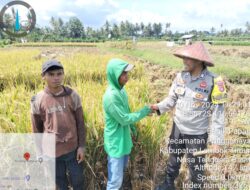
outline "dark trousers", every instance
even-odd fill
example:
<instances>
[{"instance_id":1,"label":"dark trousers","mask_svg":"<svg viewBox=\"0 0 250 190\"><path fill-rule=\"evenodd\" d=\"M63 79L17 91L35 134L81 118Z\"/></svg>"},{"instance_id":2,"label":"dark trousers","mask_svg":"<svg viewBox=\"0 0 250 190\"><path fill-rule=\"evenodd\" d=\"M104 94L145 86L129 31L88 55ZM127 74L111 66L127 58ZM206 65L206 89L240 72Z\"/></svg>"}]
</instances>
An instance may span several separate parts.
<instances>
[{"instance_id":1,"label":"dark trousers","mask_svg":"<svg viewBox=\"0 0 250 190\"><path fill-rule=\"evenodd\" d=\"M198 150L196 151L204 150L207 146L207 141L208 135L207 133L200 135L191 135L181 134L181 133L175 123L174 122L170 138L170 139L177 140L182 140L186 139L186 142L182 143L169 143L169 151L186 150L190 152L190 150ZM196 157L191 153L187 153L186 155L188 168L189 168L190 178L191 183L196 184L197 188L191 188L194 190L199 190L202 185L202 181L201 181L199 176L204 175L204 159L200 159L205 157L203 156L196 156ZM184 155L184 153L170 153L167 166L166 173L166 182L171 185L169 186L174 186L174 182L175 178L179 175L179 170L181 166L181 162L180 161L181 159ZM201 143L193 143L190 141L191 139L202 140ZM188 160L193 160L191 161Z\"/></svg>"},{"instance_id":2,"label":"dark trousers","mask_svg":"<svg viewBox=\"0 0 250 190\"><path fill-rule=\"evenodd\" d=\"M76 159L76 151L74 151L56 158L56 179L57 189L62 190L68 190L69 188L69 181L73 188L73 190L83 190L84 188L84 182L83 169L83 165L81 162L79 165Z\"/></svg>"}]
</instances>

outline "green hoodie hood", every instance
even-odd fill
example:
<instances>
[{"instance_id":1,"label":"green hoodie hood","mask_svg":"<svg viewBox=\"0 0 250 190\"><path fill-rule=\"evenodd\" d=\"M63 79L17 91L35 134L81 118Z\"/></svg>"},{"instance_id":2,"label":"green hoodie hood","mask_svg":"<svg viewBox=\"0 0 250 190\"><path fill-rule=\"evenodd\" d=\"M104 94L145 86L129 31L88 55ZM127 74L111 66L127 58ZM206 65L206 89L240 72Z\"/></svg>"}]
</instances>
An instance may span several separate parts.
<instances>
[{"instance_id":1,"label":"green hoodie hood","mask_svg":"<svg viewBox=\"0 0 250 190\"><path fill-rule=\"evenodd\" d=\"M112 59L108 62L106 74L107 74L107 78L109 85L116 88L117 89L122 89L121 85L119 83L119 78L122 73L127 66L129 64L125 61L120 59L114 58L116 59Z\"/></svg>"}]
</instances>

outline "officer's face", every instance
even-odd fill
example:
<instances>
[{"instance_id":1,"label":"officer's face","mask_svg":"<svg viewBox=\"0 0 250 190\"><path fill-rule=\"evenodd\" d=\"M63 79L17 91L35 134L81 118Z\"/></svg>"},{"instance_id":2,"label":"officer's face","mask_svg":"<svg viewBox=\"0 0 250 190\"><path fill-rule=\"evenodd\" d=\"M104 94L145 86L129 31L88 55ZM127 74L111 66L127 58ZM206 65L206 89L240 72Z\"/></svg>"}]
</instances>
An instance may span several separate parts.
<instances>
[{"instance_id":1,"label":"officer's face","mask_svg":"<svg viewBox=\"0 0 250 190\"><path fill-rule=\"evenodd\" d=\"M201 65L200 61L198 61L193 59L187 58L183 58L184 70L185 71L189 72L193 72L195 69Z\"/></svg>"}]
</instances>

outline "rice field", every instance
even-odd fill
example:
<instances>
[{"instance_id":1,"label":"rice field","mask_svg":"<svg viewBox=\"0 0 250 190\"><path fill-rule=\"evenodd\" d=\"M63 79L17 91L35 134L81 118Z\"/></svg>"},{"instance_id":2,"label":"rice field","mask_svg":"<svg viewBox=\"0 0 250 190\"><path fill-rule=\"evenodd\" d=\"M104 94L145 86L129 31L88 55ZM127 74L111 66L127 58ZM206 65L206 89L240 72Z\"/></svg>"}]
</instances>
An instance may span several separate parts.
<instances>
[{"instance_id":1,"label":"rice field","mask_svg":"<svg viewBox=\"0 0 250 190\"><path fill-rule=\"evenodd\" d=\"M78 92L81 97L88 134L87 139L87 146L85 166L85 177L87 182L87 189L104 189L107 179L107 162L106 155L103 149L103 139L104 123L102 105L102 97L107 86L106 76L105 71L108 60L115 57L124 59L137 66L130 74L130 79L126 87L129 97L129 102L133 112L145 105L152 104L166 96L169 88L177 70L181 68L181 61L170 54L174 49L166 48L165 43L161 42L145 42L136 44L132 49L125 49L118 46L110 48L109 44L86 45L82 44L77 45L65 43L60 46L60 43L53 44L47 43L43 44L30 44L21 47L13 46L1 49L0 50L0 132L5 133L31 133L30 108L30 98L45 87L41 77L41 65L46 59L56 58L61 61L65 69L65 76L64 85L70 86ZM158 175L157 171L163 171L166 164L167 155L161 155L160 148L165 145L164 138L168 136L171 125L171 114L159 117L155 115L148 117L137 123L139 133L139 137L135 141L128 170L125 175L131 180L133 190L148 190L152 189L155 183L159 183ZM241 100L249 103L249 78L250 74L249 65L249 57L240 57L241 54L248 51L247 47L234 48L230 47L226 48L216 46L208 48L218 65L213 71L223 75L226 79L232 79L230 86L230 102ZM181 174L178 180L177 185L181 186L181 182L186 180L187 171L187 167L183 166L181 170ZM223 172L235 174L236 169L228 170L229 165L225 163ZM237 119L229 122L229 127L240 126ZM228 138L246 138L248 137L229 134ZM249 116L249 108L242 108L246 115ZM239 190L249 190L244 188L248 181L241 181L244 187ZM232 179L230 183L236 183ZM222 190L232 190L230 189L219 189ZM226 68L223 62L226 62ZM214 163L208 163L209 166ZM232 167L238 167L237 164Z\"/></svg>"},{"instance_id":2,"label":"rice field","mask_svg":"<svg viewBox=\"0 0 250 190\"><path fill-rule=\"evenodd\" d=\"M98 186L98 189L102 189L100 184L105 183L106 174L102 173L106 171L106 155L103 149L103 135L104 125L102 107L102 97L107 86L105 70L108 60L117 56L111 53L109 54L96 54L93 52L74 52L74 49L64 49L65 55L58 58L64 66L65 70L65 85L69 85L79 93L81 97L88 132L87 143L87 152L86 159L98 178L96 179L91 171L89 166L86 165L86 180L89 181L89 189L94 189L93 186ZM1 72L0 77L0 131L6 133L31 133L30 108L30 100L32 96L44 88L44 84L41 77L41 65L47 58L36 59L37 55L41 54L41 49L35 48L19 49L13 48L0 50L0 68ZM146 157L147 161L145 167L147 171L144 177L152 178L155 161L160 147L160 143L164 134L167 117L157 118L153 116L145 119L138 124L139 134L140 134L138 142L140 146L138 145L135 152L140 152ZM130 80L127 87L131 109L135 111L143 106L153 102L150 96L148 81L143 65L137 62L132 62L137 66L130 76ZM130 161L133 166L133 154ZM68 50L72 53L67 54ZM101 165L102 169L98 169Z\"/></svg>"},{"instance_id":3,"label":"rice field","mask_svg":"<svg viewBox=\"0 0 250 190\"><path fill-rule=\"evenodd\" d=\"M250 46L222 46L210 45L206 43L205 44L208 50L211 54L212 60L213 58L216 67L210 68L211 71L221 75L225 78L231 82L239 84L250 84ZM182 67L182 63L181 59L177 58L172 53L181 46L177 45L171 47L167 47L167 43L164 41L160 42L137 42L134 46L134 48L117 48L117 46L115 42L111 42L110 44L106 44L105 48L109 48L110 51L127 55L134 56L139 58L144 59L152 63L168 66L171 69L180 70Z\"/></svg>"}]
</instances>

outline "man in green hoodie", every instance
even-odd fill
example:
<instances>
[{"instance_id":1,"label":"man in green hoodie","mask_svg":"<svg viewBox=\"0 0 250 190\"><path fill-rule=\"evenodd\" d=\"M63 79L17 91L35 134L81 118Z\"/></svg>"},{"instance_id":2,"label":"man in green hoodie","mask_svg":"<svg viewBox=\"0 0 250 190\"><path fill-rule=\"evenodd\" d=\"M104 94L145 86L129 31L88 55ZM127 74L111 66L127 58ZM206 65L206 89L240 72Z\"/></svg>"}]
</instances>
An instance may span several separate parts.
<instances>
[{"instance_id":1,"label":"man in green hoodie","mask_svg":"<svg viewBox=\"0 0 250 190\"><path fill-rule=\"evenodd\" d=\"M151 110L149 106L145 106L140 110L136 112L131 113L130 108L128 102L128 97L126 91L124 87L128 80L128 72L132 70L134 66L121 59L111 59L107 66L107 79L109 85L103 97L103 104L105 121L104 138L104 146L105 150L108 155L108 177L107 190L118 190L122 185L124 169L125 169L128 161L128 156L130 153L133 145L131 137L131 132L136 133L134 123L142 119L151 113Z\"/></svg>"}]
</instances>

